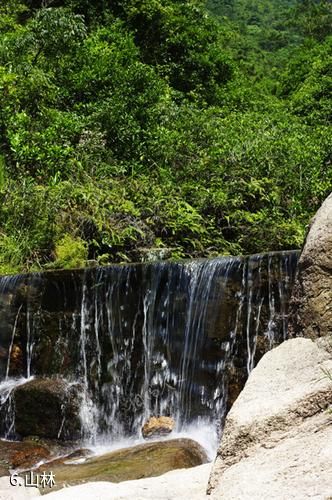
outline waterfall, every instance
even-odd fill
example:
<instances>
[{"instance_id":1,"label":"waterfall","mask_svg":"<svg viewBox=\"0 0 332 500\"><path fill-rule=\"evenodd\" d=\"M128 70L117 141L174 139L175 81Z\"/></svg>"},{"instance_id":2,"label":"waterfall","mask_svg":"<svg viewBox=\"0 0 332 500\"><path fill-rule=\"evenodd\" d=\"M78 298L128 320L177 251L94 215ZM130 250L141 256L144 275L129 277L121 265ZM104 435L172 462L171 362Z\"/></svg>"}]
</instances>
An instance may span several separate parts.
<instances>
[{"instance_id":1,"label":"waterfall","mask_svg":"<svg viewBox=\"0 0 332 500\"><path fill-rule=\"evenodd\" d=\"M220 432L225 413L259 359L266 351L287 337L287 307L299 253L290 251L243 257L226 257L179 262L121 265L81 270L48 272L0 278L0 382L9 384L21 377L58 376L70 383L79 382L83 392L81 415L86 437L96 440L100 436L113 441L125 436L139 436L141 426L148 417L154 415L170 415L176 420L176 431L182 432L195 422L206 422L214 433Z\"/></svg>"},{"instance_id":2,"label":"waterfall","mask_svg":"<svg viewBox=\"0 0 332 500\"><path fill-rule=\"evenodd\" d=\"M22 307L22 303L19 307L16 315L14 324L11 337L11 340L8 352L7 365L6 371L5 380L7 380L9 375L10 364L13 346L14 341L17 327L17 324L19 316Z\"/></svg>"},{"instance_id":3,"label":"waterfall","mask_svg":"<svg viewBox=\"0 0 332 500\"><path fill-rule=\"evenodd\" d=\"M33 377L27 378L21 377L16 379L12 378L9 380L5 380L0 383L0 431L5 439L10 438L15 436L15 407L12 395L15 388L33 379Z\"/></svg>"}]
</instances>

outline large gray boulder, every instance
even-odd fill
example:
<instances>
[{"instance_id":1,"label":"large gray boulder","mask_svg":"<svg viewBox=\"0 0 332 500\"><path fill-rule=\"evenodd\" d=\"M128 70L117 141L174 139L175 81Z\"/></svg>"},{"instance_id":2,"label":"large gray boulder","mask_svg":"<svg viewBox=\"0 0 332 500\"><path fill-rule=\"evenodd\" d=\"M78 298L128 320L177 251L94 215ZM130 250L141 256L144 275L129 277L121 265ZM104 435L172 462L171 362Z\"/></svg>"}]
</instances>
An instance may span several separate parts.
<instances>
[{"instance_id":1,"label":"large gray boulder","mask_svg":"<svg viewBox=\"0 0 332 500\"><path fill-rule=\"evenodd\" d=\"M294 287L290 310L289 327L289 336L297 336L302 335L306 337L315 338L332 334L332 192L313 218L299 262L297 278Z\"/></svg>"},{"instance_id":2,"label":"large gray boulder","mask_svg":"<svg viewBox=\"0 0 332 500\"><path fill-rule=\"evenodd\" d=\"M332 372L332 357L323 347L309 339L297 338L288 340L265 355L251 374L244 389L234 404L227 417L223 436L210 477L208 491L213 499L220 500L246 499L250 500L283 499L299 499L308 498L325 499L332 495L332 415L327 411L332 402L332 382L323 373Z\"/></svg>"}]
</instances>

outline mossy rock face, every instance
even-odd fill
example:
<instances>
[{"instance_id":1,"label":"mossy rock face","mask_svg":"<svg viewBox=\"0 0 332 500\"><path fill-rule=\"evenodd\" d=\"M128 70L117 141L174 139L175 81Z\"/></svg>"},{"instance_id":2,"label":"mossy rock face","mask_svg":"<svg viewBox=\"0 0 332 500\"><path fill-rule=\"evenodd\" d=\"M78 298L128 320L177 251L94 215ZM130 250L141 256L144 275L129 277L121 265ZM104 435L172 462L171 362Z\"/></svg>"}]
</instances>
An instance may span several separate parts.
<instances>
[{"instance_id":1,"label":"mossy rock face","mask_svg":"<svg viewBox=\"0 0 332 500\"><path fill-rule=\"evenodd\" d=\"M206 463L208 460L204 449L196 442L190 439L174 439L148 443L143 444L119 450L97 457L89 458L82 464L76 464L66 463L66 457L61 465L58 461L43 464L40 470L52 470L56 477L56 482L57 486L71 485L89 481L105 481L118 482L161 475L171 470L192 467Z\"/></svg>"},{"instance_id":2,"label":"mossy rock face","mask_svg":"<svg viewBox=\"0 0 332 500\"><path fill-rule=\"evenodd\" d=\"M15 410L15 427L17 434L23 437L32 435L45 438L54 439L78 439L81 435L81 422L79 417L79 413L81 401L79 384L71 385L60 379L51 379L45 378L30 381L16 388L14 392Z\"/></svg>"}]
</instances>

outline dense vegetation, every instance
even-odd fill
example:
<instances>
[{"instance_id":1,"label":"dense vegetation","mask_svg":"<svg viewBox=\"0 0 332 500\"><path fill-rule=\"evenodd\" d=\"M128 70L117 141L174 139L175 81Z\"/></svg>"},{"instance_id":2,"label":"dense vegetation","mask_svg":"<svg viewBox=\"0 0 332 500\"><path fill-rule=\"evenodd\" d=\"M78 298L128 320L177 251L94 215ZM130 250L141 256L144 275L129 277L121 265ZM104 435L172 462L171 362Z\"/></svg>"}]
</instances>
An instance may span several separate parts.
<instances>
[{"instance_id":1,"label":"dense vegetation","mask_svg":"<svg viewBox=\"0 0 332 500\"><path fill-rule=\"evenodd\" d=\"M104 263L137 260L149 248L169 249L169 256L178 257L249 253L298 247L302 244L307 223L332 186L331 124L332 10L330 1L298 0L210 0L206 3L199 0L95 0L1 0L0 13L0 273L44 268L81 266L89 259Z\"/></svg>"}]
</instances>

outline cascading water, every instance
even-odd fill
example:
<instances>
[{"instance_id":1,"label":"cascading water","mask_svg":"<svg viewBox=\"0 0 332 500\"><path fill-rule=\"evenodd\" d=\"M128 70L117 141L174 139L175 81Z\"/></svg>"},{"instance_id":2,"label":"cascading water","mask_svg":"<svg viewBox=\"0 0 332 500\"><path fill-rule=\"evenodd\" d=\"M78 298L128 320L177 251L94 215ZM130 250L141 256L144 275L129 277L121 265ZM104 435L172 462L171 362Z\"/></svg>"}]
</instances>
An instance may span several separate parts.
<instances>
[{"instance_id":1,"label":"cascading water","mask_svg":"<svg viewBox=\"0 0 332 500\"><path fill-rule=\"evenodd\" d=\"M17 325L18 320L20 312L22 308L22 304L21 304L16 315L12 333L11 340L8 352L7 365L6 371L5 380L7 380L9 375L10 364L13 346L14 341L16 333Z\"/></svg>"},{"instance_id":2,"label":"cascading water","mask_svg":"<svg viewBox=\"0 0 332 500\"><path fill-rule=\"evenodd\" d=\"M0 395L2 379L12 389L26 377L34 376L61 377L70 382L79 381L82 392L81 417L88 437L95 439L101 436L112 441L128 436L139 436L141 425L150 415L171 415L176 421L176 431L183 432L195 423L206 423L215 435L221 428L228 401L233 399L248 375L264 352L287 337L287 306L297 262L297 252L281 252L241 258L226 257L177 263L166 262L118 266L72 271L51 272L0 278ZM2 433L8 435L8 425L4 421L0 403L0 416L3 420Z\"/></svg>"},{"instance_id":3,"label":"cascading water","mask_svg":"<svg viewBox=\"0 0 332 500\"><path fill-rule=\"evenodd\" d=\"M15 435L15 408L14 402L12 396L13 390L17 387L24 384L29 381L33 379L33 377L28 378L22 377L21 378L6 380L0 382L0 430L5 439L14 435Z\"/></svg>"}]
</instances>

